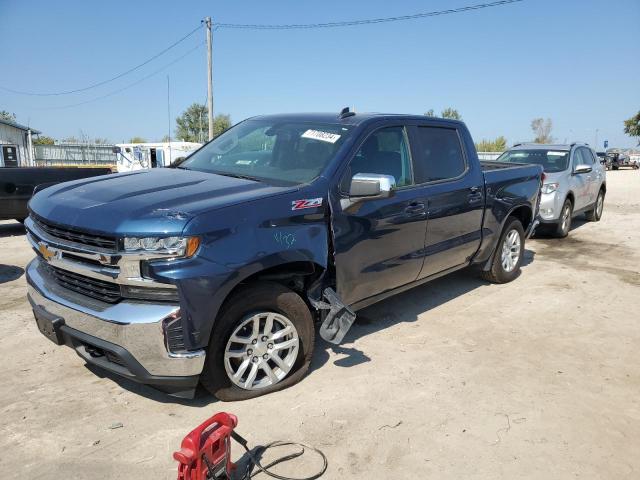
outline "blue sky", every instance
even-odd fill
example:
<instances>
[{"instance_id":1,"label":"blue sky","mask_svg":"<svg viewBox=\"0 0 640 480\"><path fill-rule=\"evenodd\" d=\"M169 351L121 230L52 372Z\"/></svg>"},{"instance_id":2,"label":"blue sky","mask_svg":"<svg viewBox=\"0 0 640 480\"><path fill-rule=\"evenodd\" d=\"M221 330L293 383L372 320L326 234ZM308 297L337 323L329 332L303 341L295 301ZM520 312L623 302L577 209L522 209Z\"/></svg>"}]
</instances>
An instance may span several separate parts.
<instances>
[{"instance_id":1,"label":"blue sky","mask_svg":"<svg viewBox=\"0 0 640 480\"><path fill-rule=\"evenodd\" d=\"M640 0L527 0L515 4L471 12L396 23L314 30L258 31L219 29L214 35L214 97L216 113L230 113L234 122L255 114L302 111L336 111L347 104L359 111L414 113L451 106L459 110L476 140L504 135L510 143L531 139L530 120L536 117L550 117L554 123L553 134L558 141L579 140L594 144L597 128L600 147L605 137L611 146L630 147L636 143L622 132L622 121L640 110L640 56L637 49L640 26ZM197 26L202 18L210 14L216 23L314 23L401 15L473 5L484 0L367 0L304 2L299 0L257 1L160 1L0 0L0 49L3 68L0 86L28 91L58 91L79 88L111 77L149 58ZM173 118L193 102L206 101L206 52L203 46L169 68L114 96L76 107L56 108L97 98L136 82L203 42L205 33L200 32L142 69L106 85L80 94L51 97L20 96L0 90L0 108L16 113L18 120L57 138L83 133L119 142L138 134L150 140L162 138L169 128L166 75L170 77L171 114Z\"/></svg>"}]
</instances>

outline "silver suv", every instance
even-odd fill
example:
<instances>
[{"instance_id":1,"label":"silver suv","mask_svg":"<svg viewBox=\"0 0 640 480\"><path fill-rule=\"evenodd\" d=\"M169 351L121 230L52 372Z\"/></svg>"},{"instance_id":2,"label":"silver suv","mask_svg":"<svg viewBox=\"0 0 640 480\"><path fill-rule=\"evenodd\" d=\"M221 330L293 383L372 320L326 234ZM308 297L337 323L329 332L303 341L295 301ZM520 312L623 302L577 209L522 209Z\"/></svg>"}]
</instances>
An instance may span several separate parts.
<instances>
[{"instance_id":1,"label":"silver suv","mask_svg":"<svg viewBox=\"0 0 640 480\"><path fill-rule=\"evenodd\" d=\"M539 214L542 228L547 227L556 237L566 237L570 230L572 218L583 212L589 221L599 221L602 215L606 190L606 169L599 161L595 151L586 144L575 143L570 145L526 144L518 144L502 154L496 161L516 163L530 163L542 165L545 175L540 204Z\"/></svg>"}]
</instances>

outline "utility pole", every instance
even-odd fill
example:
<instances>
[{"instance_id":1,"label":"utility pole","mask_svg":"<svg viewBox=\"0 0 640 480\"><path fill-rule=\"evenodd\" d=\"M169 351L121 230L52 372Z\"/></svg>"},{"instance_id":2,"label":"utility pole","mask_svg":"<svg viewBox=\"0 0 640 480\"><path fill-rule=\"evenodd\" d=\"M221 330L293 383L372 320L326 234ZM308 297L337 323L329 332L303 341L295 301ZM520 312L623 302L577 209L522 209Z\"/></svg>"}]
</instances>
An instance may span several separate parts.
<instances>
[{"instance_id":1,"label":"utility pole","mask_svg":"<svg viewBox=\"0 0 640 480\"><path fill-rule=\"evenodd\" d=\"M210 141L213 137L214 132L213 127L214 118L213 111L213 83L212 70L213 66L212 55L212 26L211 17L205 17L206 32L207 52L207 58L208 92L207 100L208 106L208 138Z\"/></svg>"}]
</instances>

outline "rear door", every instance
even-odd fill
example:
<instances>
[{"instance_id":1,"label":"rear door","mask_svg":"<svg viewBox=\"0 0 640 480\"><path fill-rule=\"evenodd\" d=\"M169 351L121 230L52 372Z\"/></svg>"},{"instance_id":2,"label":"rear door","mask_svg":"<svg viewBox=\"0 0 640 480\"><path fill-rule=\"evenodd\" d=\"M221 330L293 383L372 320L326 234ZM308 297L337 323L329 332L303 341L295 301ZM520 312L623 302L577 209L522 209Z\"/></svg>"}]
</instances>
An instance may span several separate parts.
<instances>
[{"instance_id":1,"label":"rear door","mask_svg":"<svg viewBox=\"0 0 640 480\"><path fill-rule=\"evenodd\" d=\"M425 124L412 127L412 140L416 150L415 160L417 181L421 184L422 194L427 200L427 230L425 244L425 260L419 278L423 278L469 262L480 246L482 221L484 212L484 178L472 144L467 132L461 128L446 126ZM474 158L469 158L466 152L471 152Z\"/></svg>"},{"instance_id":2,"label":"rear door","mask_svg":"<svg viewBox=\"0 0 640 480\"><path fill-rule=\"evenodd\" d=\"M415 281L421 269L423 260L422 253L426 228L426 207L421 188L415 184L414 171L406 124L372 128L362 139L341 178L337 194L331 196L332 224L338 293L345 304L352 305L359 301ZM363 200L353 203L347 195L351 178L358 173L393 175L397 185L391 198L371 199Z\"/></svg>"}]
</instances>

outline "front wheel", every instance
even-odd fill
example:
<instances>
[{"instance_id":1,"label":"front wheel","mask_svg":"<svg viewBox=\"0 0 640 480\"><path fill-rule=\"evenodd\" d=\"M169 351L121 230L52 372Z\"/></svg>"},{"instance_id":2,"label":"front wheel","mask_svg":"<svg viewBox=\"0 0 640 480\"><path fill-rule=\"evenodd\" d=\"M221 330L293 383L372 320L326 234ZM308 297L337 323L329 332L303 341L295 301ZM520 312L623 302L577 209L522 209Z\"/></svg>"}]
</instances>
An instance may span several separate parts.
<instances>
[{"instance_id":1,"label":"front wheel","mask_svg":"<svg viewBox=\"0 0 640 480\"><path fill-rule=\"evenodd\" d=\"M562 238L566 237L569 233L571 227L572 219L572 204L570 200L566 199L564 203L561 211L559 220L555 227L554 236L558 238Z\"/></svg>"},{"instance_id":2,"label":"front wheel","mask_svg":"<svg viewBox=\"0 0 640 480\"><path fill-rule=\"evenodd\" d=\"M277 283L265 282L244 287L231 296L225 303L217 319L211 337L201 381L204 387L220 400L227 401L245 400L287 388L301 380L309 367L312 355L315 333L312 315L304 300L295 292Z\"/></svg>"},{"instance_id":3,"label":"front wheel","mask_svg":"<svg viewBox=\"0 0 640 480\"><path fill-rule=\"evenodd\" d=\"M509 217L507 220L495 252L490 270L482 272L483 278L493 283L506 283L515 279L519 275L524 253L525 236L523 227L520 221L514 217Z\"/></svg>"}]
</instances>

